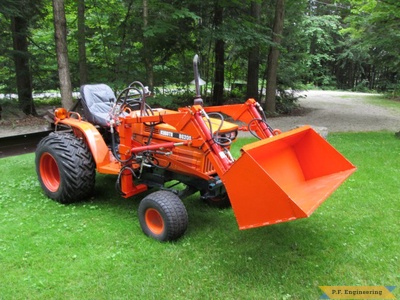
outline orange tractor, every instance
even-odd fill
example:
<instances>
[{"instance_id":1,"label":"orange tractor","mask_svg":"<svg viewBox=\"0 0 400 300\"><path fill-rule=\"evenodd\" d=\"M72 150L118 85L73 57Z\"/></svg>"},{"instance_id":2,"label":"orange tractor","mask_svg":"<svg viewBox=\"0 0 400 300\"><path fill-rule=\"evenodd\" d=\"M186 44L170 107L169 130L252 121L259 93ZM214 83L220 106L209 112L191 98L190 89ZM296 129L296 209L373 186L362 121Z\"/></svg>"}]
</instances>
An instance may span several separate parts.
<instances>
[{"instance_id":1,"label":"orange tractor","mask_svg":"<svg viewBox=\"0 0 400 300\"><path fill-rule=\"evenodd\" d=\"M133 82L116 97L110 88L103 84L81 86L83 114L59 108L54 111L55 131L40 141L36 151L36 169L41 186L47 196L56 201L67 204L87 198L93 192L96 172L116 176L116 186L122 197L127 198L144 192L151 188L157 190L146 195L139 204L138 213L140 225L145 234L161 241L175 240L183 235L188 225L187 211L181 199L198 192L201 199L218 207L232 206L239 228L244 229L284 222L307 217L336 189L355 171L355 167L309 126L305 126L283 133L273 129L268 125L261 107L253 98L242 104L204 107L200 94L199 79L197 68L198 60L197 55L193 60L196 86L196 95L193 106L181 108L176 111L160 108L152 108L146 103L147 89L139 82ZM238 159L231 157L230 146L237 138L238 130L248 130L260 140L244 146ZM224 120L226 115L248 125L243 127Z\"/></svg>"}]
</instances>

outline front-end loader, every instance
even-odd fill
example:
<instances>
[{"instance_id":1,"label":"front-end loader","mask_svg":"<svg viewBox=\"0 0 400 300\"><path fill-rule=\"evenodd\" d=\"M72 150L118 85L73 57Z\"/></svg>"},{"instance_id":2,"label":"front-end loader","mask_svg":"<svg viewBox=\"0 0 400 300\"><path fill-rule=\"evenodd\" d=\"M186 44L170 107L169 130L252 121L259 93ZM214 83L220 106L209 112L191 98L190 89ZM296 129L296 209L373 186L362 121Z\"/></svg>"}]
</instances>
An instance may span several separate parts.
<instances>
[{"instance_id":1,"label":"front-end loader","mask_svg":"<svg viewBox=\"0 0 400 300\"><path fill-rule=\"evenodd\" d=\"M248 99L245 103L239 104L205 107L201 98L199 85L198 60L197 54L193 60L196 89L194 105L174 110L150 107L146 101L148 90L138 81L133 82L116 97L110 87L104 84L87 85L81 86L81 98L83 113L59 108L54 111L55 131L40 141L36 151L36 169L41 186L45 194L53 200L66 204L88 198L94 190L96 173L115 175L117 191L125 198L140 194L150 189L155 189L141 200L138 210L139 222L144 233L160 241L176 240L184 234L188 225L187 211L181 199L195 193L206 202L219 207L232 206L239 228L244 229L284 222L307 217L357 169L308 125L283 133L270 127L260 105L253 99ZM260 140L242 147L240 157L236 159L231 155L230 146L236 141L239 129L249 131ZM248 125L240 127L234 122L225 121L226 116Z\"/></svg>"}]
</instances>

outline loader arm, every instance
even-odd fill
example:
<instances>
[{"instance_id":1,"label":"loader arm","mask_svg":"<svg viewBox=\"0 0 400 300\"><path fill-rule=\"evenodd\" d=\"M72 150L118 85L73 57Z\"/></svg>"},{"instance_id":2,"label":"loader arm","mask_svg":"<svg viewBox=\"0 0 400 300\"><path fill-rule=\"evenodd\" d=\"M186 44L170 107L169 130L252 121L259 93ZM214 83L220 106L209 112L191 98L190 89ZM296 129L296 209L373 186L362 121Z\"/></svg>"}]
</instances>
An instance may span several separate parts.
<instances>
[{"instance_id":1,"label":"loader arm","mask_svg":"<svg viewBox=\"0 0 400 300\"><path fill-rule=\"evenodd\" d=\"M229 150L222 147L214 141L211 135L210 130L204 120L203 107L199 105L194 105L187 108L181 108L179 112L171 113L167 113L159 112L157 115L145 116L136 115L133 111L130 116L121 117L120 120L121 124L118 128L124 128L120 133L121 144L130 145L130 139L133 133L133 124L148 123L165 123L171 125L178 131L186 134L192 137L192 139L184 144L193 147L200 148L210 160L219 176L223 175L230 167L235 162L230 156ZM124 158L129 156L132 152L121 146L119 147L126 150L122 154Z\"/></svg>"},{"instance_id":2,"label":"loader arm","mask_svg":"<svg viewBox=\"0 0 400 300\"><path fill-rule=\"evenodd\" d=\"M236 121L240 121L248 125L247 126L241 130L249 130L254 131L257 136L261 139L268 138L273 136L280 131L275 131L267 125L264 119L262 108L259 103L254 100L255 99L249 98L246 102L242 104L238 104L217 106L205 107L204 109L207 113L212 112L220 112L225 114L231 117Z\"/></svg>"}]
</instances>

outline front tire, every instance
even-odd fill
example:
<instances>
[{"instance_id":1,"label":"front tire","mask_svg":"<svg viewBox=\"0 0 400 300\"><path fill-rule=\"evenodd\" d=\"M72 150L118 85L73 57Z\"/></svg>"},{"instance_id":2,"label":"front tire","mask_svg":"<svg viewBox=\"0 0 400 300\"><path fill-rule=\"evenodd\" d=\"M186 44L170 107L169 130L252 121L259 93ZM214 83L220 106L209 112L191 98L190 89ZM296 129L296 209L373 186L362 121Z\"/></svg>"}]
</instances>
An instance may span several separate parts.
<instances>
[{"instance_id":1,"label":"front tire","mask_svg":"<svg viewBox=\"0 0 400 300\"><path fill-rule=\"evenodd\" d=\"M90 195L93 191L95 183L95 164L92 156L86 144L81 140L71 134L50 133L50 135L42 139L39 143L36 150L36 170L40 184L45 194L50 198L60 203L65 204L76 202L84 199Z\"/></svg>"},{"instance_id":2,"label":"front tire","mask_svg":"<svg viewBox=\"0 0 400 300\"><path fill-rule=\"evenodd\" d=\"M138 211L139 221L142 229L145 234L155 239L163 242L176 240L182 236L186 230L188 225L188 217L186 209L179 197L170 191L157 191L143 198L139 205Z\"/></svg>"}]
</instances>

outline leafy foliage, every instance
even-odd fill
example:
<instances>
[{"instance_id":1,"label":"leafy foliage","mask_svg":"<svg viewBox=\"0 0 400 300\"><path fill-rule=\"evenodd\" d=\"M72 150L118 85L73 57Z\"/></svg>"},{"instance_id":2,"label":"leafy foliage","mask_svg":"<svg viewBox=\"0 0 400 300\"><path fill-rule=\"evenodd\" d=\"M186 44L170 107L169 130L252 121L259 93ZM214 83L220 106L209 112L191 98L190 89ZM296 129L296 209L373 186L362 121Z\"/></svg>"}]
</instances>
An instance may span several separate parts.
<instances>
[{"instance_id":1,"label":"leafy foliage","mask_svg":"<svg viewBox=\"0 0 400 300\"><path fill-rule=\"evenodd\" d=\"M398 82L398 71L400 68L400 59L398 53L398 45L400 42L400 36L398 33L400 29L400 6L398 2L394 0L376 1L372 0L368 1L351 0L352 8L351 13L346 19L348 27L342 31L347 37L352 50L363 54L363 64L358 64L360 76L360 81L362 81L370 88L374 88L381 91L385 91ZM360 84L360 82L355 82L356 86Z\"/></svg>"},{"instance_id":2,"label":"leafy foliage","mask_svg":"<svg viewBox=\"0 0 400 300\"><path fill-rule=\"evenodd\" d=\"M204 90L204 98L212 98L214 63L214 42L221 38L225 43L225 88L229 87L236 81L246 81L249 50L258 47L260 55L259 91L264 89L268 52L271 45L271 29L274 11L274 1L260 1L261 9L260 20L256 22L249 14L250 1L218 1L223 8L224 23L217 29L213 27L214 0L168 1L148 0L149 9L148 24L143 26L143 0L85 0L85 27L88 75L91 83L105 82L117 91L136 79L146 84L149 80L146 65L146 57L151 56L154 85L162 94L167 86L183 87L187 90L193 78L192 59L196 52L201 58L200 73L208 88ZM398 52L400 25L400 11L398 1L394 0L377 1L373 0L308 1L287 0L278 74L278 90L297 89L312 85L323 88L332 88L387 91L391 93L398 90L400 62ZM3 0L0 6L0 35L2 42L0 46L0 92L16 92L13 63L10 15L15 13L30 14L29 41L30 65L34 91L55 90L58 86L57 64L55 52L51 2L32 2L33 8L25 4L26 0L11 1ZM76 91L79 87L77 28L77 2L70 0L65 0L68 32L68 47L72 82ZM228 100L233 95L241 97L243 102L245 94L226 92ZM172 96L166 93L166 99ZM26 9L18 10L18 6Z\"/></svg>"}]
</instances>

